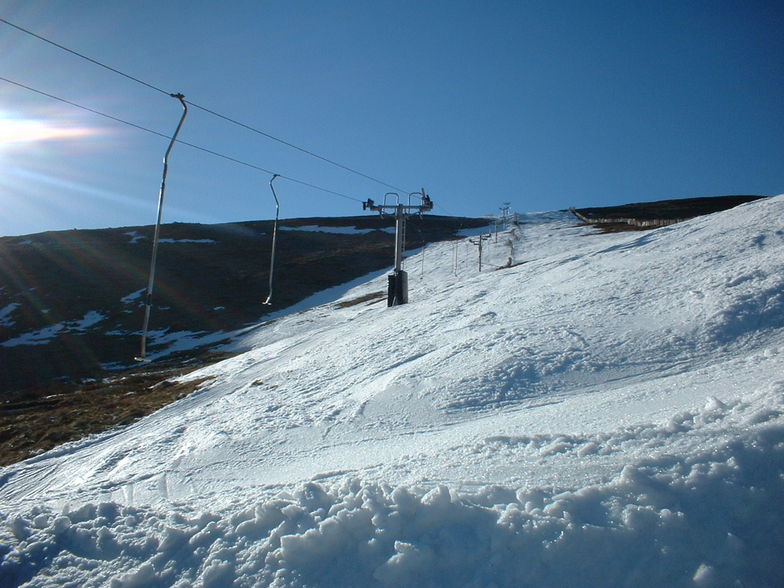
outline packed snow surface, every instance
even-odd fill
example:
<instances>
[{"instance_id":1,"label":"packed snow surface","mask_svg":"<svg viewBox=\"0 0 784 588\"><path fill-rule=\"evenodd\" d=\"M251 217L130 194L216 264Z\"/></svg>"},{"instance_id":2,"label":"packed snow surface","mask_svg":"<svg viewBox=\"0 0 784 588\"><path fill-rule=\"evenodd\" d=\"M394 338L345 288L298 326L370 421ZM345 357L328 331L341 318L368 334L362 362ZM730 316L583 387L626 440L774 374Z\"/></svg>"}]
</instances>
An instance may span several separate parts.
<instances>
[{"instance_id":1,"label":"packed snow surface","mask_svg":"<svg viewBox=\"0 0 784 588\"><path fill-rule=\"evenodd\" d=\"M128 427L69 444L0 471L0 585L169 586L784 586L784 405L784 195L650 232L599 234L562 212L522 215L522 225L483 240L483 271L478 273L478 239L435 244L408 259L410 304L389 309L385 304L386 276L375 276L348 290L339 301L280 317L246 334L239 344L245 353L186 376L205 380L197 392Z\"/></svg>"}]
</instances>

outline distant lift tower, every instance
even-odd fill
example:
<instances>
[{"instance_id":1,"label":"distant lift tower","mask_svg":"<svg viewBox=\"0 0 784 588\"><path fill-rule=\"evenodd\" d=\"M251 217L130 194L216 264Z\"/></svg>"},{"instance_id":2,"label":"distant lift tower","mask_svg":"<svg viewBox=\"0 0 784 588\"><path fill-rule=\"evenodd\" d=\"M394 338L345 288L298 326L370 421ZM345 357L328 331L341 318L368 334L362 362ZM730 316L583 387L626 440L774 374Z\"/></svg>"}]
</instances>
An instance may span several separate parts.
<instances>
[{"instance_id":1,"label":"distant lift tower","mask_svg":"<svg viewBox=\"0 0 784 588\"><path fill-rule=\"evenodd\" d=\"M377 211L383 216L393 214L396 222L395 231L395 263L393 273L388 276L388 306L395 306L408 303L408 277L406 272L402 270L405 224L407 217L413 214L420 214L433 210L433 202L423 189L419 192L409 193L409 201L408 205L401 204L399 194L391 192L384 195L384 204L377 205L371 198L363 203L363 210L370 210ZM411 204L412 197L421 199L421 204L415 205ZM395 203L388 203L391 199Z\"/></svg>"}]
</instances>

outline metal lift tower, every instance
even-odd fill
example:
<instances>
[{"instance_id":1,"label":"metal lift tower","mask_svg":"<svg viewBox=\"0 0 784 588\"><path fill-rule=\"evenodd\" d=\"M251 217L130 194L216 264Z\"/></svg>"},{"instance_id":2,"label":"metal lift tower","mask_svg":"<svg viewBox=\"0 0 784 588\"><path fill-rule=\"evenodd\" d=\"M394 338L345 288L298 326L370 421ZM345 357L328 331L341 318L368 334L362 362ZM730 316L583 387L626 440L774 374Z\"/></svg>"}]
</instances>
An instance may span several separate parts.
<instances>
[{"instance_id":1,"label":"metal lift tower","mask_svg":"<svg viewBox=\"0 0 784 588\"><path fill-rule=\"evenodd\" d=\"M433 210L433 202L423 189L419 192L409 194L409 205L401 204L399 194L390 192L385 195L383 204L377 205L371 198L363 203L363 210L370 210L377 211L382 215L393 214L396 222L395 241L395 263L393 273L388 276L388 306L394 306L408 303L408 277L406 272L402 270L405 224L407 217L413 214L420 214ZM411 205L411 197L417 197L421 199L421 205ZM394 198L395 204L387 204L387 197Z\"/></svg>"}]
</instances>

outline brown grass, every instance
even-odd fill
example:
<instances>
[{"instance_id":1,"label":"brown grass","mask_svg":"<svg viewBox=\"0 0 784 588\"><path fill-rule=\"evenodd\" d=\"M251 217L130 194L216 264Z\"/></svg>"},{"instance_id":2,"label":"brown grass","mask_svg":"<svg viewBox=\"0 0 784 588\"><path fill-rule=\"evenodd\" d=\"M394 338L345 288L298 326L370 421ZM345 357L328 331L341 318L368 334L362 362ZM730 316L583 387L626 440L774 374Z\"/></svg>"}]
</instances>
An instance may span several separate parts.
<instances>
[{"instance_id":1,"label":"brown grass","mask_svg":"<svg viewBox=\"0 0 784 588\"><path fill-rule=\"evenodd\" d=\"M151 372L140 372L88 384L75 390L66 390L54 395L0 404L0 465L8 465L42 453L59 445L119 426L130 424L174 401L189 395L205 382L208 378L179 383L172 380L191 370L181 369L158 370Z\"/></svg>"}]
</instances>

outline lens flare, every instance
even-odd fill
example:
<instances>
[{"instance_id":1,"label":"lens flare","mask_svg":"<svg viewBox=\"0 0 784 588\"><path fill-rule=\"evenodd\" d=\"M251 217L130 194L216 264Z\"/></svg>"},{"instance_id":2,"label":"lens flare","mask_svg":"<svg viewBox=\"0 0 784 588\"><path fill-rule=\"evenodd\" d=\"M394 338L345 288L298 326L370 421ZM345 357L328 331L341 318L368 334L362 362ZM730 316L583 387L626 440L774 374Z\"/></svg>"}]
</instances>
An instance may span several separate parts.
<instances>
[{"instance_id":1,"label":"lens flare","mask_svg":"<svg viewBox=\"0 0 784 588\"><path fill-rule=\"evenodd\" d=\"M98 134L98 130L85 127L60 124L39 119L18 118L8 113L0 113L0 148L10 145L22 143L35 143L43 141L82 138Z\"/></svg>"}]
</instances>

